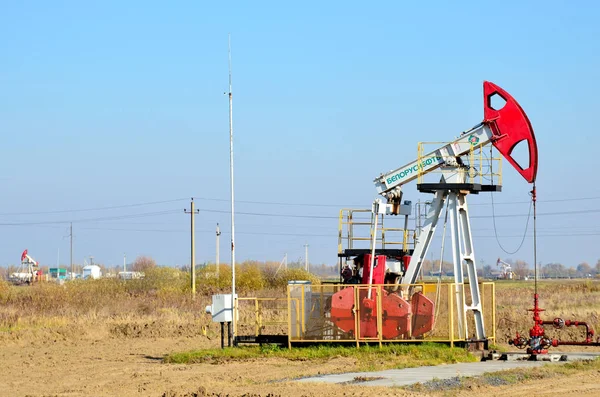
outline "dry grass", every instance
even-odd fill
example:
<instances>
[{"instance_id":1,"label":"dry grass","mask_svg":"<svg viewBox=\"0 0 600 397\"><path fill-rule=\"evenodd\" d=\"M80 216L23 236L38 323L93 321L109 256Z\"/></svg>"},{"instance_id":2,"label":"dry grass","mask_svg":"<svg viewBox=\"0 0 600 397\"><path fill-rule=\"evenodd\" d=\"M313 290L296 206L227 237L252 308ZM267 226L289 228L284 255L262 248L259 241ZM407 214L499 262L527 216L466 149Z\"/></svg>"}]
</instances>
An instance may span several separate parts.
<instances>
[{"instance_id":1,"label":"dry grass","mask_svg":"<svg viewBox=\"0 0 600 397\"><path fill-rule=\"evenodd\" d=\"M145 279L124 281L107 279L68 282L61 286L53 283L43 283L29 287L16 287L0 281L0 340L26 339L30 337L94 338L107 337L157 337L206 335L210 338L218 336L219 329L203 311L210 302L210 294L229 291L227 267L221 268L221 278L214 277L214 269L208 268L199 273L197 287L199 292L196 299L191 299L188 274L175 269L158 267L149 272ZM540 305L546 309L542 318L550 320L557 317L587 321L596 331L600 331L600 280L561 280L557 281L542 281L539 285ZM497 342L505 344L517 332L526 333L532 325L531 313L526 310L532 307L533 282L498 282L496 286ZM240 267L238 291L241 296L284 297L287 280L313 278L297 268L275 275L267 270L247 265ZM240 304L241 331L248 333L254 332L254 302L246 301ZM548 334L557 338L582 340L582 329L553 330L550 326ZM267 321L277 316L285 318L285 301L271 302L271 313L263 313ZM440 313L439 322L443 323L445 313ZM492 301L486 296L486 303Z\"/></svg>"},{"instance_id":2,"label":"dry grass","mask_svg":"<svg viewBox=\"0 0 600 397\"><path fill-rule=\"evenodd\" d=\"M17 339L57 337L63 338L142 337L193 336L199 335L216 336L219 330L204 310L211 302L211 294L229 291L231 274L224 265L220 278L214 277L210 268L201 270L197 278L197 296L192 300L189 274L172 268L158 267L147 271L145 279L124 281L116 279L82 280L69 281L61 285L52 282L36 284L32 286L12 286L0 280L0 339ZM257 287L265 296L284 296L287 279L310 279L314 282L319 282L315 277L298 269L290 269L268 279L256 266L243 265L238 268L238 293L240 297L254 294Z\"/></svg>"},{"instance_id":3,"label":"dry grass","mask_svg":"<svg viewBox=\"0 0 600 397\"><path fill-rule=\"evenodd\" d=\"M421 346L401 345L355 349L323 345L306 349L250 348L235 349L232 353L218 349L218 327L204 311L212 293L229 291L225 273L222 280L207 273L198 277L198 297L191 300L188 275L172 269L159 269L143 280L120 281L111 279L68 282L61 286L49 283L26 287L16 287L0 282L0 344L6 351L6 378L11 379L9 395L60 394L132 395L137 392L146 395L186 395L201 388L220 395L348 395L350 390L340 385L298 385L294 383L273 381L322 374L473 360L464 350L429 344ZM358 395L392 395L405 394L495 396L496 384L513 396L536 395L537 388L550 383L552 388L576 388L583 383L590 390L599 366L595 364L570 364L526 371L521 369L506 373L486 376L479 379L458 380L458 388L441 389L435 384L414 390L360 388L360 383L369 378L356 378L351 393ZM543 281L539 290L541 306L548 310L543 318L558 316L587 321L599 329L600 283L582 281ZM498 282L497 287L497 319L499 340L504 343L517 330L525 332L532 326L531 315L525 310L532 306L532 283ZM261 272L259 280L246 280L239 296L285 296L283 277ZM171 355L168 362L198 362L198 365L156 365L156 361L169 352L204 348L208 350L192 352L187 356ZM87 373L97 374L83 386L79 377L57 377L56 373ZM252 302L245 301L247 306L239 316L247 322L252 320ZM31 382L21 376L32 368L38 368L37 382ZM270 318L283 310L273 303ZM240 273L250 277L258 274L249 269ZM257 284L264 289L257 292L252 290ZM251 324L243 332L254 331ZM306 278L301 274L288 277ZM540 379L543 383L528 383ZM440 324L445 313L440 313ZM210 340L200 336L206 333Z\"/></svg>"},{"instance_id":4,"label":"dry grass","mask_svg":"<svg viewBox=\"0 0 600 397\"><path fill-rule=\"evenodd\" d=\"M546 311L542 313L543 320L551 320L556 317L587 322L596 331L600 331L600 280L545 280L538 283L539 305ZM497 335L499 343L505 343L518 331L526 335L528 330L533 326L532 313L526 310L533 308L533 299L534 289L532 281L524 281L520 282L500 282L496 284ZM576 328L572 327L561 330L555 330L551 327L547 327L547 335L561 339L574 339L581 340L585 335L582 327Z\"/></svg>"}]
</instances>

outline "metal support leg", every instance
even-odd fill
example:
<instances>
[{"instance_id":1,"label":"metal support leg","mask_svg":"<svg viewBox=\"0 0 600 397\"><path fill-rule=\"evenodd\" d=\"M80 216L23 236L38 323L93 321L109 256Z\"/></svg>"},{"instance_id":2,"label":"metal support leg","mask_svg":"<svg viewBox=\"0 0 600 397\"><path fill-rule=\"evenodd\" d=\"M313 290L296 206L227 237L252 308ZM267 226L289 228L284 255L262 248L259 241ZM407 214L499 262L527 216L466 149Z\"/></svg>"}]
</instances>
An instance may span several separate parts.
<instances>
[{"instance_id":1,"label":"metal support leg","mask_svg":"<svg viewBox=\"0 0 600 397\"><path fill-rule=\"evenodd\" d=\"M407 270L402 280L402 284L413 284L415 283L422 266L423 262L426 257L428 249L433 238L438 221L440 213L444 205L447 193L446 191L440 190L435 192L435 194L426 219L423 229L419 236L410 262Z\"/></svg>"},{"instance_id":2,"label":"metal support leg","mask_svg":"<svg viewBox=\"0 0 600 397\"><path fill-rule=\"evenodd\" d=\"M448 203L448 210L450 213L451 236L455 283L455 294L457 314L458 335L462 338L467 338L468 332L466 321L466 313L464 301L464 279L462 263L461 233L459 229L460 227L457 220L459 219L457 197L456 193L453 192L449 194Z\"/></svg>"},{"instance_id":3,"label":"metal support leg","mask_svg":"<svg viewBox=\"0 0 600 397\"><path fill-rule=\"evenodd\" d=\"M473 311L475 323L476 338L479 340L485 339L485 332L482 311L479 287L478 283L470 224L466 199L466 194L459 192L451 192L449 195L449 205L453 253L454 270L456 287L456 298L458 313L458 319L459 335L465 339L469 337L467 324L466 320L468 311ZM464 280L463 266L466 267L471 295L471 305L465 304Z\"/></svg>"}]
</instances>

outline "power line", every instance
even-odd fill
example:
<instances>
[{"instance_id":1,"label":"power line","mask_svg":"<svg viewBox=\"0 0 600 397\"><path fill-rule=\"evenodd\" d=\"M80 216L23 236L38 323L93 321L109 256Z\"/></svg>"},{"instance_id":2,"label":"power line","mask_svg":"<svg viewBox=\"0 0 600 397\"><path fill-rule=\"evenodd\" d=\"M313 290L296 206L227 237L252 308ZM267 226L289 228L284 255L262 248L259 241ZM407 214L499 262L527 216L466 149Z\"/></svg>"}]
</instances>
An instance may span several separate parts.
<instances>
[{"instance_id":1,"label":"power line","mask_svg":"<svg viewBox=\"0 0 600 397\"><path fill-rule=\"evenodd\" d=\"M1 213L0 214L1 216L18 215L33 215L54 214L80 212L96 211L118 209L160 204L171 203L186 200L185 198L180 198L182 199L177 199L158 201L138 203L128 204L122 205L101 207L82 209L55 210L50 211L28 212Z\"/></svg>"},{"instance_id":2,"label":"power line","mask_svg":"<svg viewBox=\"0 0 600 397\"><path fill-rule=\"evenodd\" d=\"M333 216L311 215L306 215L284 214L263 213L247 212L237 212L236 210L236 215L262 216L275 217L301 218L320 219L338 219L338 216ZM199 209L204 212L219 213L225 213L229 214L231 212L226 210L203 209Z\"/></svg>"},{"instance_id":3,"label":"power line","mask_svg":"<svg viewBox=\"0 0 600 397\"><path fill-rule=\"evenodd\" d=\"M595 196L593 197L584 197L574 198L562 199L540 200L539 202L545 203L560 202L579 201L592 200L596 200L600 199L600 196ZM469 206L474 206L495 205L503 205L522 204L526 204L531 201L515 201L515 202L487 203L477 203L469 204Z\"/></svg>"},{"instance_id":4,"label":"power line","mask_svg":"<svg viewBox=\"0 0 600 397\"><path fill-rule=\"evenodd\" d=\"M359 208L365 205L350 205L328 204L299 203L281 202L253 201L241 200L236 200L236 202L241 203L253 204L270 205L294 206L317 207L324 207L347 208ZM228 202L230 201L226 199L211 198L201 197L194 197L195 199L207 201Z\"/></svg>"},{"instance_id":5,"label":"power line","mask_svg":"<svg viewBox=\"0 0 600 397\"><path fill-rule=\"evenodd\" d=\"M135 232L154 232L177 233L189 233L189 230L179 229L141 229L119 228L86 227L85 227L80 230L122 231ZM326 237L337 238L336 234L321 234L299 233L286 233L264 232L240 232L236 231L236 233L251 235L280 236L316 237ZM600 231L593 231L595 232L561 234L557 233L549 234L545 233L537 236L544 237L566 237L589 236L600 236ZM517 238L521 239L524 235L520 234L518 235L499 235L499 237L508 238ZM478 235L474 238L495 238L495 235ZM214 233L214 230L198 230L197 228L196 233ZM230 233L222 230L221 234L228 234ZM528 232L527 237L532 235ZM436 238L440 238L442 236L436 236Z\"/></svg>"},{"instance_id":6,"label":"power line","mask_svg":"<svg viewBox=\"0 0 600 397\"><path fill-rule=\"evenodd\" d=\"M189 233L189 230L171 229L136 229L114 228L101 228L88 227L84 228L81 228L81 230L94 230L117 231L140 232L154 232L177 233L182 233L184 232ZM288 236L311 237L329 237L334 238L337 236L334 234L325 234L281 233L257 232L240 232L236 231L236 234L256 235L279 236ZM214 230L196 230L196 233L214 233ZM231 233L230 232L222 231L221 233L226 235Z\"/></svg>"},{"instance_id":7,"label":"power line","mask_svg":"<svg viewBox=\"0 0 600 397\"><path fill-rule=\"evenodd\" d=\"M0 223L0 226L14 226L37 225L62 224L66 224L71 222L76 223L80 223L101 221L129 219L178 213L178 210L166 210L162 211L123 215L92 218L45 221L13 222L4 223ZM266 217L296 218L309 219L339 219L339 216L309 215L283 214L248 212L235 212L239 215ZM547 212L538 214L538 216L550 216L571 215L582 214L599 213L600 209L591 209L589 210L581 210L554 212ZM511 214L497 215L496 213L495 218L504 218L527 217L529 214ZM212 213L218 213L229 214L230 212L226 210L204 209L199 209L203 212ZM481 219L494 217L494 215L471 215L470 219Z\"/></svg>"},{"instance_id":8,"label":"power line","mask_svg":"<svg viewBox=\"0 0 600 397\"><path fill-rule=\"evenodd\" d=\"M536 216L547 216L566 215L585 214L592 213L596 213L600 212L600 209L592 209L588 210L582 210L568 211L552 212L540 213ZM504 215L495 215L496 218L502 218L523 217L528 217L528 214L506 214ZM494 215L476 215L474 216L470 216L470 218L490 218Z\"/></svg>"},{"instance_id":9,"label":"power line","mask_svg":"<svg viewBox=\"0 0 600 397\"><path fill-rule=\"evenodd\" d=\"M241 203L267 205L299 206L312 207L323 207L346 208L362 208L366 206L362 205L352 205L330 204L299 203L281 202L259 201L236 200L236 202ZM541 203L564 202L575 201L596 200L600 199L600 196L595 196L591 197L581 197L560 199L540 200ZM470 206L479 206L502 205L525 204L529 203L529 201L511 201L513 202L487 203L474 203L468 205ZM225 199L202 197L193 197L198 200L222 202L227 202L230 200Z\"/></svg>"},{"instance_id":10,"label":"power line","mask_svg":"<svg viewBox=\"0 0 600 397\"><path fill-rule=\"evenodd\" d=\"M162 211L124 215L93 218L81 219L68 220L46 221L17 222L9 223L0 223L0 226L16 226L39 225L60 224L92 222L110 220L128 219L152 216L156 216L170 214L178 213L180 211L174 210L168 210Z\"/></svg>"},{"instance_id":11,"label":"power line","mask_svg":"<svg viewBox=\"0 0 600 397\"><path fill-rule=\"evenodd\" d=\"M246 212L236 212L236 214L255 216L278 217L300 218L319 219L339 219L338 216L307 215L281 214L266 213ZM551 212L541 213L537 216L545 216L566 215L590 213L596 213L600 212L600 209L593 209L589 210L579 210L573 211ZM504 215L495 215L496 218L528 217L528 214L506 214ZM230 213L224 210L204 209L200 210L204 212L215 213ZM469 218L490 218L495 217L492 215L474 215Z\"/></svg>"},{"instance_id":12,"label":"power line","mask_svg":"<svg viewBox=\"0 0 600 397\"><path fill-rule=\"evenodd\" d=\"M71 209L44 211L28 212L6 212L0 213L0 216L35 215L56 214L110 210L137 207L142 206L163 204L184 201L188 198L178 198L176 199L137 203L80 209ZM297 206L312 207L337 208L367 208L363 205L350 205L326 204L279 202L259 201L235 200L240 203L267 205ZM600 199L600 195L591 197L581 197L561 199L543 200L539 201L543 203L562 202L577 201L596 200ZM266 214L254 213L240 213L247 215L261 215L280 216L297 217L320 218L333 218L335 217L315 216ZM194 197L195 199L208 201L227 202L230 200L225 199L201 197ZM505 202L495 203L492 205L502 205L526 204L530 201L515 201L513 202ZM491 203L470 203L469 206L487 206L493 204ZM209 210L202 211L229 213L229 211ZM528 216L523 214L513 216Z\"/></svg>"}]
</instances>

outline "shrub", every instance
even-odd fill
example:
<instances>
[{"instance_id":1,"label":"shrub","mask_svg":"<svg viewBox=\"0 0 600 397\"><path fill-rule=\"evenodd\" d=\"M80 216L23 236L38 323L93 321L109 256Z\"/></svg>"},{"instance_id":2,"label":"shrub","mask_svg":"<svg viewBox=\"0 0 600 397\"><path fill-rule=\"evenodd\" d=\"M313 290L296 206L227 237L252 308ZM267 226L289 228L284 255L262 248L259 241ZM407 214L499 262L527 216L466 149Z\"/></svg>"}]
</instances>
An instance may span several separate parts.
<instances>
[{"instance_id":1,"label":"shrub","mask_svg":"<svg viewBox=\"0 0 600 397\"><path fill-rule=\"evenodd\" d=\"M309 281L313 284L320 284L320 280L318 277L303 269L297 268L292 268L290 269L285 269L277 273L273 283L272 287L279 288L286 288L288 281L299 280L305 280Z\"/></svg>"},{"instance_id":2,"label":"shrub","mask_svg":"<svg viewBox=\"0 0 600 397\"><path fill-rule=\"evenodd\" d=\"M189 283L189 274L175 268L169 267L153 267L155 268L150 268L145 271L143 279L137 280L142 288L143 291L158 290L180 291L181 292L185 291L188 287Z\"/></svg>"},{"instance_id":3,"label":"shrub","mask_svg":"<svg viewBox=\"0 0 600 397\"><path fill-rule=\"evenodd\" d=\"M277 272L277 267L271 264L264 265L253 261L247 261L236 266L236 292L243 293L247 293L261 290L267 288L286 288L288 281L295 280L307 280L314 284L320 284L320 279L316 276L300 268L281 269ZM214 264L210 264L200 269L197 275L197 291L204 293L210 294L218 292L228 292L231 288L231 267L227 265L220 265L219 274L218 279L216 276L216 268Z\"/></svg>"},{"instance_id":4,"label":"shrub","mask_svg":"<svg viewBox=\"0 0 600 397\"><path fill-rule=\"evenodd\" d=\"M254 264L244 264L240 266L236 266L236 283L241 292L256 291L263 289L266 285L266 283L262 272L258 265Z\"/></svg>"}]
</instances>

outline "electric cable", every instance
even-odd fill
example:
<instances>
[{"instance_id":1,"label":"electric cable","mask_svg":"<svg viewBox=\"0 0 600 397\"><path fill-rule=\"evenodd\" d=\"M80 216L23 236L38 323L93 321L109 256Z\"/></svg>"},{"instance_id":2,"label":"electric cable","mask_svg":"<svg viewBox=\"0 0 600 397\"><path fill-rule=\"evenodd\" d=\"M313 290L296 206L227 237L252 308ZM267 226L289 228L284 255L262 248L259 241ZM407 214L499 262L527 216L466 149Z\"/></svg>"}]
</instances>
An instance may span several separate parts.
<instances>
[{"instance_id":1,"label":"electric cable","mask_svg":"<svg viewBox=\"0 0 600 397\"><path fill-rule=\"evenodd\" d=\"M512 251L509 251L505 249L500 241L497 230L495 211L495 208L493 202L493 193L491 193L492 199L492 215L494 230L494 234L499 247L507 254L512 255L518 252L522 247L524 243L526 236L527 236L528 226L530 218L532 206L531 201L530 203L529 212L527 216L527 220L525 225L525 229L520 243L516 250Z\"/></svg>"},{"instance_id":2,"label":"electric cable","mask_svg":"<svg viewBox=\"0 0 600 397\"><path fill-rule=\"evenodd\" d=\"M0 226L21 226L40 225L57 224L74 223L97 222L95 221L114 220L127 219L161 215L178 213L178 210L164 210L166 211L161 211L142 213L125 215L89 218L70 220L44 221L21 222L5 223L0 223Z\"/></svg>"},{"instance_id":3,"label":"electric cable","mask_svg":"<svg viewBox=\"0 0 600 397\"><path fill-rule=\"evenodd\" d=\"M299 218L322 219L339 219L339 216L332 216L310 215L305 215L283 214L262 213L248 212L237 212L236 210L235 215L261 216L282 217L295 218ZM231 212L227 210L204 209L200 208L200 211L216 213L225 213L229 214Z\"/></svg>"},{"instance_id":4,"label":"electric cable","mask_svg":"<svg viewBox=\"0 0 600 397\"><path fill-rule=\"evenodd\" d=\"M81 209L72 209L30 212L6 212L0 213L1 216L36 215L71 213L93 211L97 211L119 209L150 205L170 203L187 200L187 198L138 203ZM337 219L337 216L301 215L281 214L277 214L254 212L236 212L236 214L256 216L268 216L279 217L302 218L331 219ZM270 202L254 201L237 201L246 203L255 204L282 205L316 207L332 207L339 208L344 206L337 205L301 203ZM587 210L564 211L558 212L540 213L539 216L564 215L568 215L592 213L599 213L600 209L591 209ZM579 197L567 199L555 199L542 201L546 203L561 202L595 200L600 199L600 196L593 196L589 197ZM500 205L506 205L530 203L530 201L513 201L515 202L485 203L470 203L469 207L478 206L491 205L495 206ZM505 218L529 216L529 214L508 214L504 215L495 215L496 218ZM231 213L227 210L205 209L200 210L205 212L224 213ZM228 201L223 199L202 198L196 197L197 199L217 201ZM489 215L474 215L469 218L489 218ZM70 222L65 221L59 223Z\"/></svg>"},{"instance_id":5,"label":"electric cable","mask_svg":"<svg viewBox=\"0 0 600 397\"><path fill-rule=\"evenodd\" d=\"M535 296L537 299L537 278L538 280L537 271L537 233L536 210L536 202L537 198L536 185L535 180L533 184L533 189L531 192L533 208L533 244L534 266L534 290Z\"/></svg>"},{"instance_id":6,"label":"electric cable","mask_svg":"<svg viewBox=\"0 0 600 397\"><path fill-rule=\"evenodd\" d=\"M503 247L498 236L497 230L493 192L490 192L492 207L492 216L494 229L494 233L497 243L501 250L507 254L512 255L519 251L522 247L524 243L527 233L530 216L531 212L532 202L530 202L529 212L527 218L525 228L521 242L518 247L515 251L510 252ZM490 148L490 154L489 158L486 156L491 173L493 176L493 165L492 161L493 155L493 145Z\"/></svg>"},{"instance_id":7,"label":"electric cable","mask_svg":"<svg viewBox=\"0 0 600 397\"><path fill-rule=\"evenodd\" d=\"M299 203L279 202L257 201L240 200L236 200L237 203L257 204L266 205L272 205L295 206L316 207L353 208L362 207L357 205L349 205L327 204ZM228 202L231 200L227 199L211 198L203 197L194 197L194 199L201 200L209 201Z\"/></svg>"},{"instance_id":8,"label":"electric cable","mask_svg":"<svg viewBox=\"0 0 600 397\"><path fill-rule=\"evenodd\" d=\"M29 212L2 213L0 213L0 216L17 215L32 215L53 214L79 212L95 211L117 209L159 204L170 203L186 200L185 198L180 198L178 199L166 200L149 202L137 203L121 205L101 207L82 209L58 210L47 211Z\"/></svg>"},{"instance_id":9,"label":"electric cable","mask_svg":"<svg viewBox=\"0 0 600 397\"><path fill-rule=\"evenodd\" d=\"M589 197L579 197L564 199L556 199L544 200L541 202L546 203L564 202L577 201L596 200L600 199L600 196L593 196ZM521 204L525 204L531 201L515 201L513 202L505 202L495 203L495 205L504 205ZM468 206L484 206L491 205L491 203L473 203Z\"/></svg>"}]
</instances>

